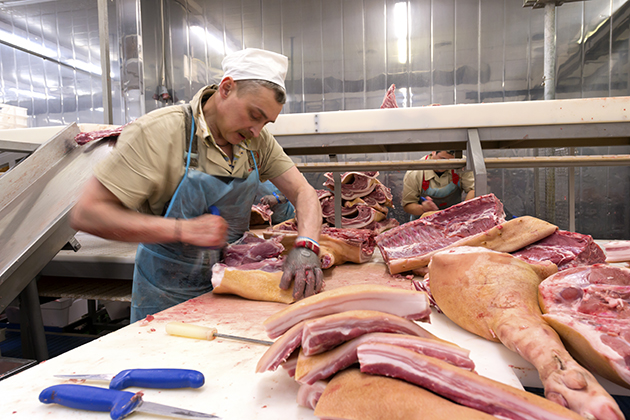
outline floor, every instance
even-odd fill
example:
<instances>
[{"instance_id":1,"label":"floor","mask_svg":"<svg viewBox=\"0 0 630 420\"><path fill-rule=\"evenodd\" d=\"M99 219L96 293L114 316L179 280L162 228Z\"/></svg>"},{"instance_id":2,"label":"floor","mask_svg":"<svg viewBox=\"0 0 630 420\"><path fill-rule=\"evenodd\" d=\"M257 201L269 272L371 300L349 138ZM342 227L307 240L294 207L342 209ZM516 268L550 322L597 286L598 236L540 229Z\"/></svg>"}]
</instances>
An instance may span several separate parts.
<instances>
[{"instance_id":1,"label":"floor","mask_svg":"<svg viewBox=\"0 0 630 420\"><path fill-rule=\"evenodd\" d=\"M89 342L100 336L98 335L68 333L64 333L61 328L51 327L45 327L45 332L49 358L55 357L66 352ZM21 333L19 328L19 324L4 324L0 323L0 328L6 328L5 336L5 340L0 342L0 354L2 357L23 358L21 346Z\"/></svg>"}]
</instances>

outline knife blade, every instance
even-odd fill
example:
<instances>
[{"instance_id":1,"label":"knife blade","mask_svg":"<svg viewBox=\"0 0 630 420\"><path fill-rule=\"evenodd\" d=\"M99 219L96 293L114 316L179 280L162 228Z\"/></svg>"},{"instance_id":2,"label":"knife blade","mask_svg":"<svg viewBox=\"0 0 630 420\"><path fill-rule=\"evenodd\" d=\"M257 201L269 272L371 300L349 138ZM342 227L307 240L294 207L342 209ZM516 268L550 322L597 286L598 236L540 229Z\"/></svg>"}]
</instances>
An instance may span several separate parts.
<instances>
[{"instance_id":1,"label":"knife blade","mask_svg":"<svg viewBox=\"0 0 630 420\"><path fill-rule=\"evenodd\" d=\"M215 415L144 401L141 392L137 393L94 387L85 385L64 384L48 387L39 394L39 401L46 404L56 403L71 408L92 411L109 412L111 419L116 420L123 419L135 411L166 416L188 419L199 419L206 418L221 419Z\"/></svg>"},{"instance_id":2,"label":"knife blade","mask_svg":"<svg viewBox=\"0 0 630 420\"><path fill-rule=\"evenodd\" d=\"M167 324L165 328L167 333L171 335L211 341L218 337L223 338L270 346L274 343L273 342L264 340L218 333L216 328L207 327L180 322L172 321Z\"/></svg>"},{"instance_id":3,"label":"knife blade","mask_svg":"<svg viewBox=\"0 0 630 420\"><path fill-rule=\"evenodd\" d=\"M204 385L205 380L204 375L200 372L195 370L181 369L131 369L122 371L117 374L83 374L61 375L53 375L58 378L110 381L109 389L121 390L132 386L146 388L172 389L179 388L198 388Z\"/></svg>"}]
</instances>

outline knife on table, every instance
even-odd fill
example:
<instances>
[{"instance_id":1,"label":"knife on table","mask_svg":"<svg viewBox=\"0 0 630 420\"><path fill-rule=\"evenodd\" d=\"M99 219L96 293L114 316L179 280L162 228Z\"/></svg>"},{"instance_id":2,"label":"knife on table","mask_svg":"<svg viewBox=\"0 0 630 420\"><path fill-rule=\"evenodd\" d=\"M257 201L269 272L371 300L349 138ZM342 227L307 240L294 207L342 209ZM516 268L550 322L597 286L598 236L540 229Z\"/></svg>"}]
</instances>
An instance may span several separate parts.
<instances>
[{"instance_id":1,"label":"knife on table","mask_svg":"<svg viewBox=\"0 0 630 420\"><path fill-rule=\"evenodd\" d=\"M109 412L111 419L116 420L123 419L135 411L165 416L188 419L197 419L208 418L221 419L218 416L160 404L143 401L141 392L137 393L94 387L85 385L64 384L48 387L39 394L39 401L46 404L56 403L67 407L85 410L103 412Z\"/></svg>"},{"instance_id":2,"label":"knife on table","mask_svg":"<svg viewBox=\"0 0 630 420\"><path fill-rule=\"evenodd\" d=\"M204 375L200 372L195 370L181 369L131 369L124 370L117 374L83 374L61 375L53 375L58 378L71 379L78 379L110 381L109 388L116 390L121 390L132 386L144 388L172 389L179 388L198 388L204 385L205 380Z\"/></svg>"}]
</instances>

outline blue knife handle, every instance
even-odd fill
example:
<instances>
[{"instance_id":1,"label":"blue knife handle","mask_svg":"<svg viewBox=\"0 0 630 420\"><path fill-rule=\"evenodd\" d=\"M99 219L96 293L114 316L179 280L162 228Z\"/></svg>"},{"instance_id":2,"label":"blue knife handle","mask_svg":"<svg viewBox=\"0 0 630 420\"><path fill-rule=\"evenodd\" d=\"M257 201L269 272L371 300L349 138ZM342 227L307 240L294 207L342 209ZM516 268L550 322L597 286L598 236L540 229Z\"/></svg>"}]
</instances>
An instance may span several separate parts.
<instances>
[{"instance_id":1,"label":"blue knife handle","mask_svg":"<svg viewBox=\"0 0 630 420\"><path fill-rule=\"evenodd\" d=\"M110 389L119 390L134 386L144 388L174 389L175 388L198 388L204 385L205 379L203 374L199 371L183 369L132 369L125 370L117 374L111 381L109 387Z\"/></svg>"},{"instance_id":2,"label":"blue knife handle","mask_svg":"<svg viewBox=\"0 0 630 420\"><path fill-rule=\"evenodd\" d=\"M220 212L218 208L214 205L212 205L208 207L208 212L213 215L220 216Z\"/></svg>"},{"instance_id":3,"label":"blue knife handle","mask_svg":"<svg viewBox=\"0 0 630 420\"><path fill-rule=\"evenodd\" d=\"M40 393L39 398L40 402L47 404L55 403L72 408L92 411L105 412L110 412L110 417L114 420L122 419L132 413L134 410L142 401L140 394L136 394L131 392L114 390L83 385L69 384L62 384L49 387L45 389Z\"/></svg>"}]
</instances>

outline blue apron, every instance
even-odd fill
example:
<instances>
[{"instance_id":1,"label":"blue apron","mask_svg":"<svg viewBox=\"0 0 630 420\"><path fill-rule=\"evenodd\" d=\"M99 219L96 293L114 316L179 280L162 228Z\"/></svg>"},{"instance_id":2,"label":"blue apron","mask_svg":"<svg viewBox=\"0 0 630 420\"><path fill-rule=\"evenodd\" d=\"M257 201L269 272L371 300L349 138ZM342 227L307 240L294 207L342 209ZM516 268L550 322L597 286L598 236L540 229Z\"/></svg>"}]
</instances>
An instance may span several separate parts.
<instances>
[{"instance_id":1,"label":"blue apron","mask_svg":"<svg viewBox=\"0 0 630 420\"><path fill-rule=\"evenodd\" d=\"M452 181L444 187L440 188L433 188L428 185L428 181L425 181L423 172L423 189L421 193L421 197L418 204L422 204L422 197L430 197L440 210L450 207L461 202L463 189L461 187L461 180L458 179L456 183ZM419 218L422 216L410 215L410 222Z\"/></svg>"},{"instance_id":2,"label":"blue apron","mask_svg":"<svg viewBox=\"0 0 630 420\"><path fill-rule=\"evenodd\" d=\"M221 259L221 249L211 249L178 242L165 244L140 244L137 251L134 271L130 323L136 321L190 299L212 291L211 266ZM215 205L228 224L228 243L236 241L248 230L252 204L259 185L259 171L254 157L254 170L246 179L237 178L213 176L190 167L191 150L194 139L194 117L185 173L172 198L164 217L190 219L207 213L210 206Z\"/></svg>"},{"instance_id":3,"label":"blue apron","mask_svg":"<svg viewBox=\"0 0 630 420\"><path fill-rule=\"evenodd\" d=\"M295 217L295 209L291 202L287 201L287 202L275 205L270 209L273 211L272 218L272 224L278 224ZM275 192L277 194L281 192L269 181L260 184L254 202L258 203L263 196L271 195Z\"/></svg>"}]
</instances>

